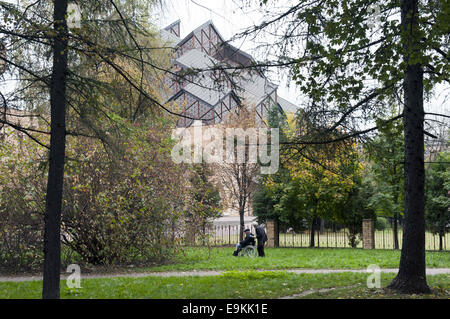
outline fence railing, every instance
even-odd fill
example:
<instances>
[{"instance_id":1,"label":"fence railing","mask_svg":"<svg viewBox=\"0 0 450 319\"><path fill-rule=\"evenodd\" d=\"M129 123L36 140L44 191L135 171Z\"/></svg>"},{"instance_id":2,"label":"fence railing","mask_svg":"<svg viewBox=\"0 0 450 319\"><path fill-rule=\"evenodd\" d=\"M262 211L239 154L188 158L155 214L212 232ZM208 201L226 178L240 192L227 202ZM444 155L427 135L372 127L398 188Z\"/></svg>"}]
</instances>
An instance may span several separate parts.
<instances>
[{"instance_id":1,"label":"fence railing","mask_svg":"<svg viewBox=\"0 0 450 319\"><path fill-rule=\"evenodd\" d=\"M195 245L204 245L208 244L212 246L235 246L239 241L240 225L219 225L217 226L213 226L208 228L206 236L196 236L194 241ZM253 225L249 224L243 228L249 228L253 234L255 234L255 230ZM204 243L206 239L208 242Z\"/></svg>"},{"instance_id":2,"label":"fence railing","mask_svg":"<svg viewBox=\"0 0 450 319\"><path fill-rule=\"evenodd\" d=\"M208 244L212 246L234 246L239 240L240 225L219 225L208 228L207 236L195 237L195 245L203 246ZM314 247L331 248L346 248L350 247L349 234L349 230L346 226L338 230L325 229L320 232L316 230L314 241ZM310 247L311 230L306 230L301 232L281 232L279 235L279 247ZM375 249L394 249L394 232L392 228L381 230L376 230L374 235L375 239ZM426 250L440 250L440 242L439 234L427 230L425 237L425 245ZM450 234L446 233L442 240L442 250L446 251L450 250ZM399 227L398 234L399 250L402 246L402 229ZM362 239L359 235L356 247L362 249ZM254 226L249 224L244 227L249 228L255 234Z\"/></svg>"}]
</instances>

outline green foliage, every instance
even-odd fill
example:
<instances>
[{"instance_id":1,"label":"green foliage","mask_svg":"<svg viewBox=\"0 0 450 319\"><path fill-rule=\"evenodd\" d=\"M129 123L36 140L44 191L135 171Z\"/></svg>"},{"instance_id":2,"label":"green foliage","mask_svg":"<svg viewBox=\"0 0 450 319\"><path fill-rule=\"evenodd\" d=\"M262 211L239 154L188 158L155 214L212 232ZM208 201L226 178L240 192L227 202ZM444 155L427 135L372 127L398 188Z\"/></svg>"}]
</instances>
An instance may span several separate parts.
<instances>
[{"instance_id":1,"label":"green foliage","mask_svg":"<svg viewBox=\"0 0 450 319\"><path fill-rule=\"evenodd\" d=\"M366 144L365 147L370 173L367 177L374 185L374 191L368 199L371 207L376 211L378 215L393 217L398 219L403 213L404 181L403 162L404 164L404 152L403 123L398 121L380 125L379 133L371 142Z\"/></svg>"},{"instance_id":2,"label":"green foliage","mask_svg":"<svg viewBox=\"0 0 450 319\"><path fill-rule=\"evenodd\" d=\"M267 220L274 219L278 218L278 215L274 211L274 206L276 202L272 200L272 198L267 190L264 185L260 185L255 194L252 201L253 209L253 214L258 217L258 222L261 223Z\"/></svg>"},{"instance_id":3,"label":"green foliage","mask_svg":"<svg viewBox=\"0 0 450 319\"><path fill-rule=\"evenodd\" d=\"M403 32L400 18L392 18L400 15L400 2L394 1L332 0L334 1L303 3L291 7L292 15L287 15L278 22L286 24L294 30L285 36L284 48L288 51L295 34L296 28L309 31L301 38L305 43L305 49L294 68L294 76L304 93L318 103L332 102L337 109L346 110L353 101L361 100L368 88L364 81L374 79L386 89L377 92L379 102L396 92L392 85L402 82L406 64L402 57L408 54L411 64L420 63L430 70L425 80L425 89L429 90L449 77L448 56L442 49L448 48L448 31L449 9L448 2L444 0L427 2L419 2L419 24L412 26L403 26L411 33ZM412 46L410 36L420 40L420 45ZM378 16L373 15L375 5L379 9Z\"/></svg>"},{"instance_id":4,"label":"green foliage","mask_svg":"<svg viewBox=\"0 0 450 319\"><path fill-rule=\"evenodd\" d=\"M190 171L190 183L187 195L187 205L185 213L187 223L186 228L186 234L191 236L191 240L194 240L194 236L198 235L203 243L209 243L207 230L212 224L213 219L221 216L221 199L219 191L215 185L211 182L212 174L211 168L207 164L203 163L193 165L192 169Z\"/></svg>"},{"instance_id":5,"label":"green foliage","mask_svg":"<svg viewBox=\"0 0 450 319\"><path fill-rule=\"evenodd\" d=\"M64 192L62 227L65 243L80 255L83 260L92 264L108 264L132 262L160 261L169 258L179 243L177 236L178 222L182 214L185 192L185 188L181 171L171 160L169 151L172 143L167 135L168 127L166 123L153 121L150 125L143 123L134 127L122 146L126 151L124 156L110 157L105 153L100 144L89 140L78 140L73 142L69 154L80 159L67 165Z\"/></svg>"},{"instance_id":6,"label":"green foliage","mask_svg":"<svg viewBox=\"0 0 450 319\"><path fill-rule=\"evenodd\" d=\"M375 224L375 229L381 231L381 230L385 230L390 227L390 225L388 221L385 217L380 217L379 215L376 219Z\"/></svg>"},{"instance_id":7,"label":"green foliage","mask_svg":"<svg viewBox=\"0 0 450 319\"><path fill-rule=\"evenodd\" d=\"M190 197L192 200L190 207L189 215L195 215L202 219L206 220L208 219L220 217L220 202L221 200L219 191L211 181L212 173L211 169L206 164L202 162L203 163L194 165L190 179L191 189Z\"/></svg>"},{"instance_id":8,"label":"green foliage","mask_svg":"<svg viewBox=\"0 0 450 319\"><path fill-rule=\"evenodd\" d=\"M373 194L373 189L370 183L365 178L364 171L362 176L357 176L354 181L355 183L348 195L347 201L342 204L343 209L337 210L336 219L342 224L347 226L349 231L348 235L350 247L356 248L361 240L362 228L362 223L363 219L375 219L375 211L370 206L367 201L367 198Z\"/></svg>"},{"instance_id":9,"label":"green foliage","mask_svg":"<svg viewBox=\"0 0 450 319\"><path fill-rule=\"evenodd\" d=\"M171 258L179 244L180 222L186 202L187 186L184 179L182 166L177 166L171 161L170 150L174 142L168 134L173 122L155 117L136 126L122 121L124 139L116 138L116 143L123 152L111 154L105 150L99 140L88 138L69 138L63 194L62 230L64 262L82 262L94 264L111 264L135 262L158 262ZM12 132L0 146L2 158L0 165L0 267L18 270L39 270L42 262L43 220L47 166L47 151L28 139L19 138Z\"/></svg>"},{"instance_id":10,"label":"green foliage","mask_svg":"<svg viewBox=\"0 0 450 319\"><path fill-rule=\"evenodd\" d=\"M277 206L280 202L283 192L283 185L289 182L290 178L289 170L285 167L284 163L280 162L278 172L269 176L265 175L260 176L261 181L253 197L253 214L258 217L258 221L261 223L271 219L280 221L280 227L284 228L289 225L287 219L280 217L285 215ZM280 143L287 141L286 131L287 127L287 120L284 114L280 113L278 106L272 106L269 110L267 121L269 128L279 128L279 139ZM272 187L268 187L267 183L271 183Z\"/></svg>"},{"instance_id":11,"label":"green foliage","mask_svg":"<svg viewBox=\"0 0 450 319\"><path fill-rule=\"evenodd\" d=\"M45 189L45 158L37 144L28 139L24 139L15 132L8 130L5 139L0 145L0 200L0 270L7 271L34 271L41 268L43 254L43 208Z\"/></svg>"},{"instance_id":12,"label":"green foliage","mask_svg":"<svg viewBox=\"0 0 450 319\"><path fill-rule=\"evenodd\" d=\"M433 163L430 163L426 171L426 175L425 194L426 198L425 207L427 225L430 230L443 236L450 229L450 215L449 211L450 203L450 152L443 152L438 154Z\"/></svg>"}]
</instances>

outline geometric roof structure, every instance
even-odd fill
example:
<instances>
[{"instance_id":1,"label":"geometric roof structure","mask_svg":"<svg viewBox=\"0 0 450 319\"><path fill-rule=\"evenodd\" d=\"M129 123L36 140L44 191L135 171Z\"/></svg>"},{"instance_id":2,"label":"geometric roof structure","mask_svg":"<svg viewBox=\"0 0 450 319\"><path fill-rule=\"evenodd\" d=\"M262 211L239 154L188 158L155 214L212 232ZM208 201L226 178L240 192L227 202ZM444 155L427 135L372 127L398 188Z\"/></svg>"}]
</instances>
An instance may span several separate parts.
<instances>
[{"instance_id":1,"label":"geometric roof structure","mask_svg":"<svg viewBox=\"0 0 450 319\"><path fill-rule=\"evenodd\" d=\"M167 80L167 84L170 89L168 100L173 101L179 106L182 115L187 116L178 120L178 126L189 127L196 120L200 120L206 125L219 123L236 107L245 105L255 107L258 121L263 124L270 107L275 105L282 112L289 113L296 109L295 105L277 95L277 86L269 81L262 72L247 67L255 62L251 55L231 45L224 40L211 20L204 23L182 38L180 36L180 19L160 31L160 37L165 44L174 48L175 52L173 63L175 72L184 75L180 78L171 74Z\"/></svg>"}]
</instances>

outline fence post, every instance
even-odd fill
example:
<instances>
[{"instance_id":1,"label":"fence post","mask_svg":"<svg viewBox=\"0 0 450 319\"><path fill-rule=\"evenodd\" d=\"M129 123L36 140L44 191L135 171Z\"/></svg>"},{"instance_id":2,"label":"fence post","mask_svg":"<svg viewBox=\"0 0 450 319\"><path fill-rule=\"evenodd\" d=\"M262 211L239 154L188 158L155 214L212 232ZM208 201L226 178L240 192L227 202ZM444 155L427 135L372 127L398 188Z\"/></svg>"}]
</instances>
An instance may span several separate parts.
<instances>
[{"instance_id":1,"label":"fence post","mask_svg":"<svg viewBox=\"0 0 450 319\"><path fill-rule=\"evenodd\" d=\"M293 230L292 235L293 244L292 247L295 247L295 233Z\"/></svg>"},{"instance_id":2,"label":"fence post","mask_svg":"<svg viewBox=\"0 0 450 319\"><path fill-rule=\"evenodd\" d=\"M195 246L195 227L193 227L191 223L187 223L187 224L184 236L185 238L185 243L187 246L192 245L190 246Z\"/></svg>"},{"instance_id":3,"label":"fence post","mask_svg":"<svg viewBox=\"0 0 450 319\"><path fill-rule=\"evenodd\" d=\"M338 233L336 227L334 228L335 236L335 246L337 249L338 245Z\"/></svg>"},{"instance_id":4,"label":"fence post","mask_svg":"<svg viewBox=\"0 0 450 319\"><path fill-rule=\"evenodd\" d=\"M364 219L363 222L362 226L363 240L363 249L375 249L374 227L374 220L370 219Z\"/></svg>"}]
</instances>

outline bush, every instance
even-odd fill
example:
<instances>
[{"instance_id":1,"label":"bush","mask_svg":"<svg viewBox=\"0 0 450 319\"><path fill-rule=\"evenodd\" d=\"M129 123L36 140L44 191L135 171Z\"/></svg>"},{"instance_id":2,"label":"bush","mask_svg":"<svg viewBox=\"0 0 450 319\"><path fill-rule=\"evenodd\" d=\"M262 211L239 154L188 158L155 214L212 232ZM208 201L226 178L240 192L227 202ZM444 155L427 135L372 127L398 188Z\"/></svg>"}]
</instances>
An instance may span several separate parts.
<instances>
[{"instance_id":1,"label":"bush","mask_svg":"<svg viewBox=\"0 0 450 319\"><path fill-rule=\"evenodd\" d=\"M106 265L122 263L149 262L159 262L169 258L173 253L180 240L177 236L185 201L185 191L182 167L175 165L170 157L170 140L164 140L167 128L133 128L133 134L124 145L125 152L112 158L103 150L101 145L92 141L77 140L70 152L86 160L68 163L66 170L62 223L63 235L63 242L80 256L86 262L96 265Z\"/></svg>"},{"instance_id":2,"label":"bush","mask_svg":"<svg viewBox=\"0 0 450 319\"><path fill-rule=\"evenodd\" d=\"M390 225L388 220L386 219L388 218L378 216L375 223L375 229L381 231L390 228Z\"/></svg>"},{"instance_id":3,"label":"bush","mask_svg":"<svg viewBox=\"0 0 450 319\"><path fill-rule=\"evenodd\" d=\"M0 270L8 272L35 271L41 268L43 259L43 234L42 215L36 212L22 212L11 210L7 214L2 211L0 223Z\"/></svg>"},{"instance_id":4,"label":"bush","mask_svg":"<svg viewBox=\"0 0 450 319\"><path fill-rule=\"evenodd\" d=\"M113 154L106 152L100 141L86 138L68 139L67 156L65 167L62 220L62 267L83 261L94 265L151 261L158 262L171 257L180 241L178 237L183 211L186 207L185 189L183 173L184 167L175 165L169 156L173 141L168 137L169 128L157 126L162 123L128 129L129 135L124 138L122 144L117 140L119 152ZM31 141L13 138L1 144L0 181L0 269L27 271L41 269L43 261L43 233L47 171L47 151Z\"/></svg>"},{"instance_id":5,"label":"bush","mask_svg":"<svg viewBox=\"0 0 450 319\"><path fill-rule=\"evenodd\" d=\"M35 271L41 269L43 258L43 207L45 191L44 170L42 163L46 160L42 157L42 153L34 142L18 139L13 131L7 138L9 143L0 144L0 155L2 159L0 163L0 270L8 272Z\"/></svg>"}]
</instances>

